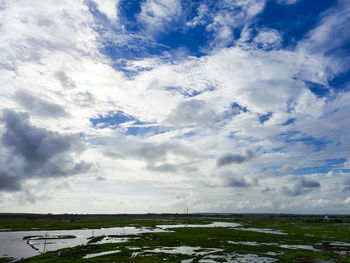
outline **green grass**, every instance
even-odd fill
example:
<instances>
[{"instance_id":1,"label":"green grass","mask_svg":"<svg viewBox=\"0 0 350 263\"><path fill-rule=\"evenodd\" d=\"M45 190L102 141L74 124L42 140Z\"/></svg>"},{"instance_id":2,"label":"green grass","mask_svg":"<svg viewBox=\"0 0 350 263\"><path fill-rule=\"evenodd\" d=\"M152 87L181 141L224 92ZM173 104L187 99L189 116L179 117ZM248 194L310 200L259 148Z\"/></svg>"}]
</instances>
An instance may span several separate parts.
<instances>
[{"instance_id":1,"label":"green grass","mask_svg":"<svg viewBox=\"0 0 350 263\"><path fill-rule=\"evenodd\" d=\"M0 257L0 263L6 263L10 262L14 260L13 258L5 257Z\"/></svg>"},{"instance_id":2,"label":"green grass","mask_svg":"<svg viewBox=\"0 0 350 263\"><path fill-rule=\"evenodd\" d=\"M129 226L142 227L154 227L159 224L177 224L181 223L186 224L195 224L199 223L204 224L212 222L206 218L201 217L179 216L172 216L146 215L140 216L136 215L132 216L124 215L21 215L7 216L5 215L0 217L0 229L10 229L13 231L47 230L59 230L82 229L87 228L92 229L96 228L117 227Z\"/></svg>"}]
</instances>

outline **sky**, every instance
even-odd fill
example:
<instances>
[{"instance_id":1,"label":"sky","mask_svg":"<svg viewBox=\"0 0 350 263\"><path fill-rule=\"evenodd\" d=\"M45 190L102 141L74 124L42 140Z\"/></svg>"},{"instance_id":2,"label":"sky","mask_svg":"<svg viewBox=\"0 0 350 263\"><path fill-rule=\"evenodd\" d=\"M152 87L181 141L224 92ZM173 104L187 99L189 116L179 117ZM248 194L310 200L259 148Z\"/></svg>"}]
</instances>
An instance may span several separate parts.
<instances>
[{"instance_id":1,"label":"sky","mask_svg":"<svg viewBox=\"0 0 350 263\"><path fill-rule=\"evenodd\" d=\"M182 213L188 208L190 212L247 213L350 213L350 1L346 0L103 0L0 0L0 212L67 213Z\"/></svg>"}]
</instances>

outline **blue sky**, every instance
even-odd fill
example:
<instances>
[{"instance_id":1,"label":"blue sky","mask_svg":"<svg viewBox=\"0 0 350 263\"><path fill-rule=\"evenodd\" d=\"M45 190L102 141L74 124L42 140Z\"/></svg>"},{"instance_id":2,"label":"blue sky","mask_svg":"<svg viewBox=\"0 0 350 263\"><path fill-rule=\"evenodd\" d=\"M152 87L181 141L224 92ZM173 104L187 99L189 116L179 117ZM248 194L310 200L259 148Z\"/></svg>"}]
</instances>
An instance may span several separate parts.
<instances>
[{"instance_id":1,"label":"blue sky","mask_svg":"<svg viewBox=\"0 0 350 263\"><path fill-rule=\"evenodd\" d=\"M5 1L0 2L0 52L1 90L0 103L0 210L6 212L113 213L181 212L187 207L196 212L348 213L350 206L350 124L349 120L350 104L350 4L344 0L227 0L221 1L149 0L135 1L113 0L46 1Z\"/></svg>"}]
</instances>

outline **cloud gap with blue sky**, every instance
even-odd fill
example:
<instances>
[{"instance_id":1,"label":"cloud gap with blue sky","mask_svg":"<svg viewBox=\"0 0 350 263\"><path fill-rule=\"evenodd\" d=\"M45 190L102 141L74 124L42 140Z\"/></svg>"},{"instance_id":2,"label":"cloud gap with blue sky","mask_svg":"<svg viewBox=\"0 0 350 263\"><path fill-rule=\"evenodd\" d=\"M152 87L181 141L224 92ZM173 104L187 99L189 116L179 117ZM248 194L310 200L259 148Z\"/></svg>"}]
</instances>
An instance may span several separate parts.
<instances>
[{"instance_id":1,"label":"cloud gap with blue sky","mask_svg":"<svg viewBox=\"0 0 350 263\"><path fill-rule=\"evenodd\" d=\"M196 212L348 213L350 206L350 120L350 2L345 0L222 0L141 0L13 1L0 1L0 93L0 210L5 212L110 213L181 212L187 207Z\"/></svg>"}]
</instances>

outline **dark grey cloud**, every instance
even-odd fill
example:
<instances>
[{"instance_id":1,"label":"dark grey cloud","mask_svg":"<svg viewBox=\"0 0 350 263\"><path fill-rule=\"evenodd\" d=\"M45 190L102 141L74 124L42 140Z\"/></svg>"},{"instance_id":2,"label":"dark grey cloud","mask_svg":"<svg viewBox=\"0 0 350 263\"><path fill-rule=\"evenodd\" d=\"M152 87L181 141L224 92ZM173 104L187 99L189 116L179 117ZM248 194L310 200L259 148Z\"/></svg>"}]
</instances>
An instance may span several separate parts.
<instances>
[{"instance_id":1,"label":"dark grey cloud","mask_svg":"<svg viewBox=\"0 0 350 263\"><path fill-rule=\"evenodd\" d=\"M165 124L180 126L206 125L210 123L216 117L216 113L214 111L205 101L197 100L191 100L187 101L182 101L170 114L165 122Z\"/></svg>"},{"instance_id":2,"label":"dark grey cloud","mask_svg":"<svg viewBox=\"0 0 350 263\"><path fill-rule=\"evenodd\" d=\"M166 163L164 163L159 165L149 164L147 165L147 169L152 170L150 171L163 172L175 172L177 171L177 167L174 165Z\"/></svg>"},{"instance_id":3,"label":"dark grey cloud","mask_svg":"<svg viewBox=\"0 0 350 263\"><path fill-rule=\"evenodd\" d=\"M62 87L66 89L75 88L75 84L73 80L67 76L67 74L63 71L57 71L55 74L55 76L59 81Z\"/></svg>"},{"instance_id":4,"label":"dark grey cloud","mask_svg":"<svg viewBox=\"0 0 350 263\"><path fill-rule=\"evenodd\" d=\"M96 181L105 181L106 179L106 177L102 176L98 176L94 179L96 179Z\"/></svg>"},{"instance_id":5,"label":"dark grey cloud","mask_svg":"<svg viewBox=\"0 0 350 263\"><path fill-rule=\"evenodd\" d=\"M9 191L7 192L17 191L21 189L21 186L20 181L18 177L9 175L8 172L2 171L0 171L0 192L3 191Z\"/></svg>"},{"instance_id":6,"label":"dark grey cloud","mask_svg":"<svg viewBox=\"0 0 350 263\"><path fill-rule=\"evenodd\" d=\"M82 146L77 141L78 138L74 135L62 135L57 132L52 132L45 129L32 126L29 122L29 114L17 113L8 109L4 114L3 118L6 130L2 138L2 143L6 146L11 148L15 154L22 155L28 162L35 162L44 163L53 156L66 151L72 148Z\"/></svg>"},{"instance_id":7,"label":"dark grey cloud","mask_svg":"<svg viewBox=\"0 0 350 263\"><path fill-rule=\"evenodd\" d=\"M344 191L342 192L350 192L350 178L346 178L348 179L344 180L343 185L344 185L342 190Z\"/></svg>"},{"instance_id":8,"label":"dark grey cloud","mask_svg":"<svg viewBox=\"0 0 350 263\"><path fill-rule=\"evenodd\" d=\"M262 193L267 193L275 190L275 188L274 187L270 188L271 187L265 187L262 191Z\"/></svg>"},{"instance_id":9,"label":"dark grey cloud","mask_svg":"<svg viewBox=\"0 0 350 263\"><path fill-rule=\"evenodd\" d=\"M287 186L282 187L282 193L283 193L290 196L296 196L308 193L315 189L320 188L320 186L321 186L319 182L312 180L308 180L304 178L301 178L295 183L293 187L285 187Z\"/></svg>"},{"instance_id":10,"label":"dark grey cloud","mask_svg":"<svg viewBox=\"0 0 350 263\"><path fill-rule=\"evenodd\" d=\"M181 170L187 172L191 172L196 171L196 167L193 166L199 155L190 149L185 146L178 143L152 143L140 141L127 140L120 140L114 141L113 146L108 148L104 153L108 156L115 158L124 159L133 159L144 160L146 163L146 169L151 171L162 172L175 172ZM175 155L180 157L186 161L179 163L168 163L168 155Z\"/></svg>"},{"instance_id":11,"label":"dark grey cloud","mask_svg":"<svg viewBox=\"0 0 350 263\"><path fill-rule=\"evenodd\" d=\"M0 160L4 165L6 169L2 172L0 177L1 190L13 191L19 190L23 181L32 178L42 178L68 176L81 173L87 172L92 168L92 164L83 161L77 162L74 160L74 156L84 150L84 147L79 136L74 134L63 134L36 127L30 124L28 114L20 113L10 110L4 110L2 120L5 125L5 131L3 134L1 142L4 147L7 147L9 155L7 159L11 161ZM13 165L11 163L12 159Z\"/></svg>"},{"instance_id":12,"label":"dark grey cloud","mask_svg":"<svg viewBox=\"0 0 350 263\"><path fill-rule=\"evenodd\" d=\"M320 183L316 181L312 180L301 179L298 183L297 185L301 188L316 188L320 187Z\"/></svg>"},{"instance_id":13,"label":"dark grey cloud","mask_svg":"<svg viewBox=\"0 0 350 263\"><path fill-rule=\"evenodd\" d=\"M253 154L251 151L248 151L244 154L227 154L218 158L216 163L217 167L219 167L235 163L236 164L240 164L248 161L252 159L254 155Z\"/></svg>"},{"instance_id":14,"label":"dark grey cloud","mask_svg":"<svg viewBox=\"0 0 350 263\"><path fill-rule=\"evenodd\" d=\"M15 96L15 100L27 110L32 113L36 115L50 117L58 117L67 116L68 114L64 109L63 107L57 104L50 102L48 102L38 97L36 97L23 90L21 90L16 92Z\"/></svg>"},{"instance_id":15,"label":"dark grey cloud","mask_svg":"<svg viewBox=\"0 0 350 263\"><path fill-rule=\"evenodd\" d=\"M229 171L224 171L219 174L221 177L223 181L223 185L224 187L243 188L248 188L252 186L252 185L244 176L238 175Z\"/></svg>"},{"instance_id":16,"label":"dark grey cloud","mask_svg":"<svg viewBox=\"0 0 350 263\"><path fill-rule=\"evenodd\" d=\"M245 178L241 177L242 178L231 178L227 181L227 185L226 186L230 187L247 188L251 186L251 185Z\"/></svg>"},{"instance_id":17,"label":"dark grey cloud","mask_svg":"<svg viewBox=\"0 0 350 263\"><path fill-rule=\"evenodd\" d=\"M350 178L349 178L345 180L343 184L345 185L349 185L350 187Z\"/></svg>"},{"instance_id":18,"label":"dark grey cloud","mask_svg":"<svg viewBox=\"0 0 350 263\"><path fill-rule=\"evenodd\" d=\"M288 165L283 166L280 170L280 173L285 174L287 174L293 171L294 169L294 168Z\"/></svg>"}]
</instances>

